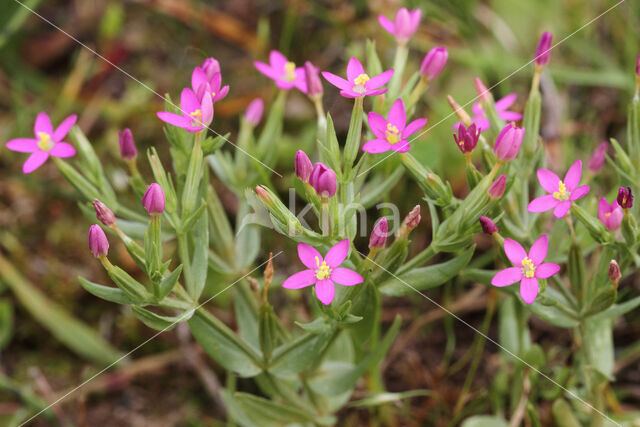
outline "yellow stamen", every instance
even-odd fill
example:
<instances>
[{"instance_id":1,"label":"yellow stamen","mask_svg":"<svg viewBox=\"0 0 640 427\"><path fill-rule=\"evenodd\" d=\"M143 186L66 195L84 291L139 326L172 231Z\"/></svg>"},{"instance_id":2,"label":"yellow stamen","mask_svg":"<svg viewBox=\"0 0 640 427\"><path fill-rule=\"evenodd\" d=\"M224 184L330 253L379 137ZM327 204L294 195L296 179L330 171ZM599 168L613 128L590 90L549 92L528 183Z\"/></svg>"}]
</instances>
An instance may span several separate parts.
<instances>
[{"instance_id":1,"label":"yellow stamen","mask_svg":"<svg viewBox=\"0 0 640 427\"><path fill-rule=\"evenodd\" d=\"M295 80L296 76L295 71L296 66L294 62L290 61L286 63L284 67L285 71L285 79L289 81L291 81Z\"/></svg>"},{"instance_id":2,"label":"yellow stamen","mask_svg":"<svg viewBox=\"0 0 640 427\"><path fill-rule=\"evenodd\" d=\"M318 267L316 271L316 279L321 280L329 278L331 273L331 268L327 265L324 259L322 263L321 264L318 257L315 257L317 267Z\"/></svg>"},{"instance_id":3,"label":"yellow stamen","mask_svg":"<svg viewBox=\"0 0 640 427\"><path fill-rule=\"evenodd\" d=\"M38 147L39 148L44 151L50 151L54 146L55 145L51 137L48 133L42 132L37 132L38 138L39 138L37 143Z\"/></svg>"},{"instance_id":4,"label":"yellow stamen","mask_svg":"<svg viewBox=\"0 0 640 427\"><path fill-rule=\"evenodd\" d=\"M605 214L605 217L608 218L610 217L611 213L612 212L609 212Z\"/></svg>"},{"instance_id":5,"label":"yellow stamen","mask_svg":"<svg viewBox=\"0 0 640 427\"><path fill-rule=\"evenodd\" d=\"M529 257L525 257L522 261L522 267L523 265L522 272L526 278L530 278L534 277L536 267L535 266L533 262Z\"/></svg>"},{"instance_id":6,"label":"yellow stamen","mask_svg":"<svg viewBox=\"0 0 640 427\"><path fill-rule=\"evenodd\" d=\"M358 75L354 81L355 84L359 86L364 86L365 83L370 80L370 78L367 74L363 73L363 74Z\"/></svg>"},{"instance_id":7,"label":"yellow stamen","mask_svg":"<svg viewBox=\"0 0 640 427\"><path fill-rule=\"evenodd\" d=\"M390 144L394 144L400 141L401 139L398 128L389 122L387 125L387 130L385 131L386 139Z\"/></svg>"},{"instance_id":8,"label":"yellow stamen","mask_svg":"<svg viewBox=\"0 0 640 427\"><path fill-rule=\"evenodd\" d=\"M558 200L563 201L569 200L570 196L571 193L566 189L566 186L561 180L558 185L558 191L553 193L553 197Z\"/></svg>"}]
</instances>

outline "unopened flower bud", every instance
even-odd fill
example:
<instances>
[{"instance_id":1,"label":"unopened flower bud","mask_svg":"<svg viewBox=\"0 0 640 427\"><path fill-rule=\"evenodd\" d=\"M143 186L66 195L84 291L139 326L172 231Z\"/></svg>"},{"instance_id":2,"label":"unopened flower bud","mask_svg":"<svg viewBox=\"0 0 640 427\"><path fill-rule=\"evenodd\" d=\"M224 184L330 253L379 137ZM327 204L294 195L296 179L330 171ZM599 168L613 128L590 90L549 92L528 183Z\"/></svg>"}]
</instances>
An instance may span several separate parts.
<instances>
[{"instance_id":1,"label":"unopened flower bud","mask_svg":"<svg viewBox=\"0 0 640 427\"><path fill-rule=\"evenodd\" d=\"M267 204L271 204L271 197L269 193L266 189L261 186L256 186L255 188L255 192L257 196L261 199Z\"/></svg>"},{"instance_id":2,"label":"unopened flower bud","mask_svg":"<svg viewBox=\"0 0 640 427\"><path fill-rule=\"evenodd\" d=\"M544 32L541 37L538 45L536 50L535 59L535 64L538 66L544 66L548 64L550 57L550 50L552 39L552 34L548 32Z\"/></svg>"},{"instance_id":3,"label":"unopened flower bud","mask_svg":"<svg viewBox=\"0 0 640 427\"><path fill-rule=\"evenodd\" d=\"M413 229L417 227L421 219L420 210L420 205L416 205L409 213L405 219L405 221L404 221L408 228Z\"/></svg>"},{"instance_id":4,"label":"unopened flower bud","mask_svg":"<svg viewBox=\"0 0 640 427\"><path fill-rule=\"evenodd\" d=\"M210 57L210 58L205 59L201 65L202 68L208 80L211 80L213 76L215 73L219 73L221 71L219 63L215 58Z\"/></svg>"},{"instance_id":5,"label":"unopened flower bud","mask_svg":"<svg viewBox=\"0 0 640 427\"><path fill-rule=\"evenodd\" d=\"M640 54L638 54L635 67L635 72L637 77L640 78Z\"/></svg>"},{"instance_id":6,"label":"unopened flower bud","mask_svg":"<svg viewBox=\"0 0 640 427\"><path fill-rule=\"evenodd\" d=\"M617 288L619 281L621 277L621 273L620 268L618 264L615 260L611 260L609 266L608 274L609 278L616 288Z\"/></svg>"},{"instance_id":7,"label":"unopened flower bud","mask_svg":"<svg viewBox=\"0 0 640 427\"><path fill-rule=\"evenodd\" d=\"M605 160L605 155L608 149L608 144L605 140L598 145L598 146L590 158L588 162L588 169L595 173L599 172L604 164Z\"/></svg>"},{"instance_id":8,"label":"unopened flower bud","mask_svg":"<svg viewBox=\"0 0 640 427\"><path fill-rule=\"evenodd\" d=\"M256 126L260 123L263 114L264 108L264 101L260 98L254 98L248 106L245 112L244 116L246 121L250 123L251 125Z\"/></svg>"},{"instance_id":9,"label":"unopened flower bud","mask_svg":"<svg viewBox=\"0 0 640 427\"><path fill-rule=\"evenodd\" d=\"M128 127L118 132L120 149L121 154L122 158L126 160L130 160L136 158L138 153L132 133Z\"/></svg>"},{"instance_id":10,"label":"unopened flower bud","mask_svg":"<svg viewBox=\"0 0 640 427\"><path fill-rule=\"evenodd\" d=\"M479 219L483 232L489 235L493 235L494 233L498 232L498 230L494 222L489 218L485 216L481 216Z\"/></svg>"},{"instance_id":11,"label":"unopened flower bud","mask_svg":"<svg viewBox=\"0 0 640 427\"><path fill-rule=\"evenodd\" d=\"M103 203L96 198L92 203L95 210L97 219L106 226L110 227L112 225L116 222L115 214Z\"/></svg>"},{"instance_id":12,"label":"unopened flower bud","mask_svg":"<svg viewBox=\"0 0 640 427\"><path fill-rule=\"evenodd\" d=\"M89 248L95 257L106 256L108 252L109 247L109 243L106 236L104 232L100 226L95 224L90 227L88 234L88 242Z\"/></svg>"},{"instance_id":13,"label":"unopened flower bud","mask_svg":"<svg viewBox=\"0 0 640 427\"><path fill-rule=\"evenodd\" d=\"M304 182L309 182L309 178L313 169L313 165L309 158L304 151L298 150L295 156L294 165L295 173L298 178Z\"/></svg>"},{"instance_id":14,"label":"unopened flower bud","mask_svg":"<svg viewBox=\"0 0 640 427\"><path fill-rule=\"evenodd\" d=\"M506 174L502 174L492 183L488 190L489 196L494 199L501 198L504 193L506 186Z\"/></svg>"},{"instance_id":15,"label":"unopened flower bud","mask_svg":"<svg viewBox=\"0 0 640 427\"><path fill-rule=\"evenodd\" d=\"M334 171L323 164L319 162L315 164L313 169L309 178L309 184L315 189L316 193L324 197L332 197L335 195L337 184L337 178Z\"/></svg>"},{"instance_id":16,"label":"unopened flower bud","mask_svg":"<svg viewBox=\"0 0 640 427\"><path fill-rule=\"evenodd\" d=\"M464 125L465 124L461 123L458 125L457 134L453 135L455 141L458 147L463 154L470 153L474 150L477 145L478 140L481 132L477 129L475 124L471 124L467 129Z\"/></svg>"},{"instance_id":17,"label":"unopened flower bud","mask_svg":"<svg viewBox=\"0 0 640 427\"><path fill-rule=\"evenodd\" d=\"M307 95L312 98L321 96L323 93L323 88L321 80L319 74L318 68L313 65L310 61L306 61L304 65L305 77L307 89Z\"/></svg>"},{"instance_id":18,"label":"unopened flower bud","mask_svg":"<svg viewBox=\"0 0 640 427\"><path fill-rule=\"evenodd\" d=\"M516 127L514 124L510 123L503 128L498 136L494 147L494 151L498 159L502 161L506 161L513 160L517 155L520 149L524 137L525 129Z\"/></svg>"},{"instance_id":19,"label":"unopened flower bud","mask_svg":"<svg viewBox=\"0 0 640 427\"><path fill-rule=\"evenodd\" d=\"M470 126L472 123L472 119L469 115L454 99L451 95L447 95L447 99L451 107L462 123L466 126Z\"/></svg>"},{"instance_id":20,"label":"unopened flower bud","mask_svg":"<svg viewBox=\"0 0 640 427\"><path fill-rule=\"evenodd\" d=\"M476 90L478 94L478 97L482 103L491 102L491 94L484 84L483 83L477 76L474 81L475 81Z\"/></svg>"},{"instance_id":21,"label":"unopened flower bud","mask_svg":"<svg viewBox=\"0 0 640 427\"><path fill-rule=\"evenodd\" d=\"M428 80L432 80L439 76L445 65L448 59L448 52L446 48L440 46L436 46L429 51L425 56L421 64L420 71L421 76Z\"/></svg>"},{"instance_id":22,"label":"unopened flower bud","mask_svg":"<svg viewBox=\"0 0 640 427\"><path fill-rule=\"evenodd\" d=\"M163 191L160 185L156 183L152 183L147 189L142 199L142 203L144 207L150 215L155 215L160 214L164 211L165 207L165 196Z\"/></svg>"},{"instance_id":23,"label":"unopened flower bud","mask_svg":"<svg viewBox=\"0 0 640 427\"><path fill-rule=\"evenodd\" d=\"M386 217L382 217L374 226L370 236L369 248L377 248L379 249L385 247L387 239L388 233L388 222Z\"/></svg>"},{"instance_id":24,"label":"unopened flower bud","mask_svg":"<svg viewBox=\"0 0 640 427\"><path fill-rule=\"evenodd\" d=\"M627 186L628 187L620 187L617 199L618 204L624 209L630 209L633 205L633 197L631 187Z\"/></svg>"}]
</instances>

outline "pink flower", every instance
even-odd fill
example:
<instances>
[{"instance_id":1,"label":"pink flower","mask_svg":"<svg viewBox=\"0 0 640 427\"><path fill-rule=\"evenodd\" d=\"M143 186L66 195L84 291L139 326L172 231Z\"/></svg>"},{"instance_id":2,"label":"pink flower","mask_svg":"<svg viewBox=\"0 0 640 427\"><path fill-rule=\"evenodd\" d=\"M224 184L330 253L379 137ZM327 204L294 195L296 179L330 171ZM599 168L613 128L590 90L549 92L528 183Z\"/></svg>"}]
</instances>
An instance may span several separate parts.
<instances>
[{"instance_id":1,"label":"pink flower","mask_svg":"<svg viewBox=\"0 0 640 427\"><path fill-rule=\"evenodd\" d=\"M212 121L214 112L212 98L209 92L204 93L200 101L192 89L184 88L181 93L180 112L183 114L177 114L169 112L158 112L157 115L161 120L172 125L183 128L189 132L194 133L200 131L209 125Z\"/></svg>"},{"instance_id":2,"label":"pink flower","mask_svg":"<svg viewBox=\"0 0 640 427\"><path fill-rule=\"evenodd\" d=\"M247 122L256 127L260 122L264 111L264 101L260 98L255 98L250 103L245 111L244 117Z\"/></svg>"},{"instance_id":3,"label":"pink flower","mask_svg":"<svg viewBox=\"0 0 640 427\"><path fill-rule=\"evenodd\" d=\"M258 71L275 81L276 85L281 89L289 90L295 87L304 93L307 93L307 88L304 67L296 67L295 63L290 61L281 53L275 50L271 50L269 58L269 64L258 61L254 61L254 65Z\"/></svg>"},{"instance_id":4,"label":"pink flower","mask_svg":"<svg viewBox=\"0 0 640 427\"><path fill-rule=\"evenodd\" d=\"M508 108L512 106L516 100L517 96L514 92L497 101L495 105L499 118L507 122L518 121L522 118L522 114L512 111L508 111ZM474 103L472 108L473 114L472 121L478 128L481 132L490 128L490 123L484 112L480 102ZM453 129L457 129L459 122L453 125Z\"/></svg>"},{"instance_id":5,"label":"pink flower","mask_svg":"<svg viewBox=\"0 0 640 427\"><path fill-rule=\"evenodd\" d=\"M340 93L343 97L352 98L356 98L364 96L376 96L384 93L388 90L379 88L386 84L392 77L394 70L390 69L374 77L369 77L365 72L364 68L357 58L353 57L349 61L347 67L347 80L329 72L322 72L323 77L333 85L341 89Z\"/></svg>"},{"instance_id":6,"label":"pink flower","mask_svg":"<svg viewBox=\"0 0 640 427\"><path fill-rule=\"evenodd\" d=\"M372 132L377 139L368 141L363 145L362 150L371 153L380 153L392 150L398 152L406 152L410 149L408 138L419 129L423 127L427 122L427 118L417 119L406 125L406 115L405 106L403 100L399 98L394 102L389 111L387 121L379 113L371 112L368 115L368 121Z\"/></svg>"},{"instance_id":7,"label":"pink flower","mask_svg":"<svg viewBox=\"0 0 640 427\"><path fill-rule=\"evenodd\" d=\"M595 173L599 171L602 167L606 159L605 155L608 149L608 144L605 140L598 145L598 146L590 158L588 162L588 169Z\"/></svg>"},{"instance_id":8,"label":"pink flower","mask_svg":"<svg viewBox=\"0 0 640 427\"><path fill-rule=\"evenodd\" d=\"M615 199L610 205L605 198L601 198L599 203L598 210L598 218L609 230L613 231L617 229L620 225L624 215L623 209L622 208Z\"/></svg>"},{"instance_id":9,"label":"pink flower","mask_svg":"<svg viewBox=\"0 0 640 427\"><path fill-rule=\"evenodd\" d=\"M313 168L308 179L309 184L313 187L317 194L324 198L330 198L335 195L337 187L337 177L335 171L318 161Z\"/></svg>"},{"instance_id":10,"label":"pink flower","mask_svg":"<svg viewBox=\"0 0 640 427\"><path fill-rule=\"evenodd\" d=\"M453 135L455 141L458 147L463 154L470 153L474 150L477 145L480 133L475 124L471 124L467 129L461 121L456 128L458 133Z\"/></svg>"},{"instance_id":11,"label":"pink flower","mask_svg":"<svg viewBox=\"0 0 640 427\"><path fill-rule=\"evenodd\" d=\"M157 215L163 213L165 208L165 196L163 191L160 185L156 183L151 183L148 187L142 199L142 205L147 211L150 215Z\"/></svg>"},{"instance_id":12,"label":"pink flower","mask_svg":"<svg viewBox=\"0 0 640 427\"><path fill-rule=\"evenodd\" d=\"M547 255L548 245L548 237L542 234L534 243L530 249L528 255L520 244L514 240L507 238L504 241L504 249L507 256L514 266L503 270L497 273L491 281L492 285L499 287L508 286L520 281L520 293L523 300L528 304L533 303L537 295L539 286L538 279L547 279L560 271L560 265L553 263L542 263Z\"/></svg>"},{"instance_id":13,"label":"pink flower","mask_svg":"<svg viewBox=\"0 0 640 427\"><path fill-rule=\"evenodd\" d=\"M220 71L212 72L216 69L209 66L209 68L204 68L205 64L204 62L202 66L198 66L193 70L191 80L192 88L199 100L201 100L205 92L209 92L213 103L223 99L228 94L229 88L228 84L221 88L221 75Z\"/></svg>"},{"instance_id":14,"label":"pink flower","mask_svg":"<svg viewBox=\"0 0 640 427\"><path fill-rule=\"evenodd\" d=\"M501 197L504 193L506 186L506 174L502 174L492 183L488 190L489 197L493 199L497 199Z\"/></svg>"},{"instance_id":15,"label":"pink flower","mask_svg":"<svg viewBox=\"0 0 640 427\"><path fill-rule=\"evenodd\" d=\"M412 35L417 31L421 18L421 10L417 9L410 11L403 7L396 12L394 23L383 15L378 15L378 20L381 26L389 33L394 36L399 44L405 44Z\"/></svg>"},{"instance_id":16,"label":"pink flower","mask_svg":"<svg viewBox=\"0 0 640 427\"><path fill-rule=\"evenodd\" d=\"M540 184L549 194L536 198L528 205L527 210L530 212L543 212L549 210L554 209L554 215L558 218L563 218L571 206L571 202L583 197L590 191L590 187L586 185L578 187L582 172L582 164L581 160L576 160L571 166L567 172L562 182L557 175L548 170L542 169L538 169L537 174Z\"/></svg>"},{"instance_id":17,"label":"pink flower","mask_svg":"<svg viewBox=\"0 0 640 427\"><path fill-rule=\"evenodd\" d=\"M509 122L501 131L498 136L494 145L494 151L497 157L501 161L511 161L518 155L525 133L525 128L519 128Z\"/></svg>"},{"instance_id":18,"label":"pink flower","mask_svg":"<svg viewBox=\"0 0 640 427\"><path fill-rule=\"evenodd\" d=\"M100 226L95 224L90 227L88 234L88 243L90 250L94 255L96 257L106 256L108 254L109 244L106 236L104 232Z\"/></svg>"},{"instance_id":19,"label":"pink flower","mask_svg":"<svg viewBox=\"0 0 640 427\"><path fill-rule=\"evenodd\" d=\"M421 64L419 72L425 79L432 80L439 76L447 62L448 58L448 52L446 48L440 46L436 46L429 51L425 56Z\"/></svg>"},{"instance_id":20,"label":"pink flower","mask_svg":"<svg viewBox=\"0 0 640 427\"><path fill-rule=\"evenodd\" d=\"M548 64L550 57L550 50L552 39L552 34L548 32L544 32L541 37L538 45L536 51L535 57L535 61L536 65L541 66Z\"/></svg>"},{"instance_id":21,"label":"pink flower","mask_svg":"<svg viewBox=\"0 0 640 427\"><path fill-rule=\"evenodd\" d=\"M287 289L300 289L311 285L315 285L316 297L325 305L329 305L333 300L335 296L335 289L334 282L343 286L351 286L359 284L364 280L361 275L354 271L340 266L346 258L349 252L349 247L350 243L348 239L344 239L329 249L324 259L317 250L308 244L302 243L298 243L298 254L301 261L308 269L302 271L294 274L285 280L282 286Z\"/></svg>"},{"instance_id":22,"label":"pink flower","mask_svg":"<svg viewBox=\"0 0 640 427\"><path fill-rule=\"evenodd\" d=\"M25 153L31 153L23 165L22 169L24 174L29 174L38 168L47 160L49 156L64 158L72 157L76 154L76 150L71 144L62 141L72 127L76 123L77 115L72 115L66 118L54 131L49 117L46 113L42 112L37 115L34 127L34 131L35 139L27 138L18 138L10 140L6 143L6 147L13 151Z\"/></svg>"}]
</instances>

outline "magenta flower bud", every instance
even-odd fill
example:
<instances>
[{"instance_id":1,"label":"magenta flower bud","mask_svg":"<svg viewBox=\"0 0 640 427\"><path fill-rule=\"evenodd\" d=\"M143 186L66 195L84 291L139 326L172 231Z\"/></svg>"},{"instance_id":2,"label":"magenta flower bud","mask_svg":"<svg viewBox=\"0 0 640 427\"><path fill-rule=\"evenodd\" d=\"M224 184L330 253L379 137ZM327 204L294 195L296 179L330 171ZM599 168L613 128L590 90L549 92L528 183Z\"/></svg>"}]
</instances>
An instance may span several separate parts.
<instances>
[{"instance_id":1,"label":"magenta flower bud","mask_svg":"<svg viewBox=\"0 0 640 427\"><path fill-rule=\"evenodd\" d=\"M320 97L323 93L323 88L321 80L319 74L318 68L314 66L310 61L306 61L304 65L305 78L307 90L307 95L311 97Z\"/></svg>"},{"instance_id":2,"label":"magenta flower bud","mask_svg":"<svg viewBox=\"0 0 640 427\"><path fill-rule=\"evenodd\" d=\"M163 191L160 185L156 183L152 183L147 189L142 199L142 203L144 207L150 215L155 215L160 214L164 211L165 207L165 196Z\"/></svg>"},{"instance_id":3,"label":"magenta flower bud","mask_svg":"<svg viewBox=\"0 0 640 427\"><path fill-rule=\"evenodd\" d=\"M417 227L421 219L420 210L420 205L416 205L409 213L405 219L405 223L409 229L413 229Z\"/></svg>"},{"instance_id":4,"label":"magenta flower bud","mask_svg":"<svg viewBox=\"0 0 640 427\"><path fill-rule=\"evenodd\" d=\"M120 149L121 155L123 159L130 160L136 158L138 153L132 133L129 128L125 128L125 129L118 132Z\"/></svg>"},{"instance_id":5,"label":"magenta flower bud","mask_svg":"<svg viewBox=\"0 0 640 427\"><path fill-rule=\"evenodd\" d=\"M263 114L264 108L264 101L260 98L254 98L248 106L245 112L245 120L254 126L257 126L260 122Z\"/></svg>"},{"instance_id":6,"label":"magenta flower bud","mask_svg":"<svg viewBox=\"0 0 640 427\"><path fill-rule=\"evenodd\" d=\"M458 126L458 133L453 135L455 141L458 147L463 154L470 153L474 150L477 145L478 140L480 135L480 130L477 129L475 124L471 124L468 128L465 128L464 124L460 123Z\"/></svg>"},{"instance_id":7,"label":"magenta flower bud","mask_svg":"<svg viewBox=\"0 0 640 427\"><path fill-rule=\"evenodd\" d=\"M637 77L640 78L640 54L638 54L638 56L636 60L635 71Z\"/></svg>"},{"instance_id":8,"label":"magenta flower bud","mask_svg":"<svg viewBox=\"0 0 640 427\"><path fill-rule=\"evenodd\" d=\"M205 73L206 76L208 80L211 80L214 74L219 73L221 71L219 63L215 58L210 57L210 58L205 59L201 65L201 67Z\"/></svg>"},{"instance_id":9,"label":"magenta flower bud","mask_svg":"<svg viewBox=\"0 0 640 427\"><path fill-rule=\"evenodd\" d=\"M446 48L440 46L436 46L429 51L425 56L420 67L420 75L429 80L432 80L439 76L445 65L448 59L448 52Z\"/></svg>"},{"instance_id":10,"label":"magenta flower bud","mask_svg":"<svg viewBox=\"0 0 640 427\"><path fill-rule=\"evenodd\" d=\"M619 192L617 197L617 201L618 205L625 209L630 209L633 205L633 197L631 187L627 186L628 187L620 187Z\"/></svg>"},{"instance_id":11,"label":"magenta flower bud","mask_svg":"<svg viewBox=\"0 0 640 427\"><path fill-rule=\"evenodd\" d=\"M608 142L604 141L600 143L590 158L588 162L588 169L595 173L599 172L604 164L605 160L605 155L608 149Z\"/></svg>"},{"instance_id":12,"label":"magenta flower bud","mask_svg":"<svg viewBox=\"0 0 640 427\"><path fill-rule=\"evenodd\" d=\"M310 175L313 169L313 166L310 160L304 151L298 150L296 153L294 163L295 173L298 178L304 182L309 182Z\"/></svg>"},{"instance_id":13,"label":"magenta flower bud","mask_svg":"<svg viewBox=\"0 0 640 427\"><path fill-rule=\"evenodd\" d=\"M384 29L392 35L394 36L398 44L404 45L413 34L417 31L421 18L421 10L417 9L410 11L403 7L398 10L393 21L390 20L383 15L379 15L378 18L379 22Z\"/></svg>"},{"instance_id":14,"label":"magenta flower bud","mask_svg":"<svg viewBox=\"0 0 640 427\"><path fill-rule=\"evenodd\" d=\"M324 197L332 197L335 195L337 183L336 182L337 179L334 171L318 161L315 165L309 177L309 183L315 190L318 194Z\"/></svg>"},{"instance_id":15,"label":"magenta flower bud","mask_svg":"<svg viewBox=\"0 0 640 427\"><path fill-rule=\"evenodd\" d=\"M90 227L88 234L88 240L89 248L95 257L106 256L108 252L109 247L109 243L106 236L104 232L100 226L95 224Z\"/></svg>"},{"instance_id":16,"label":"magenta flower bud","mask_svg":"<svg viewBox=\"0 0 640 427\"><path fill-rule=\"evenodd\" d=\"M106 226L110 227L112 225L116 222L115 214L103 203L96 198L92 203L95 210L97 219Z\"/></svg>"},{"instance_id":17,"label":"magenta flower bud","mask_svg":"<svg viewBox=\"0 0 640 427\"><path fill-rule=\"evenodd\" d=\"M609 266L608 273L609 279L613 282L615 287L617 287L618 283L621 278L621 271L619 266L616 260L611 260Z\"/></svg>"},{"instance_id":18,"label":"magenta flower bud","mask_svg":"<svg viewBox=\"0 0 640 427\"><path fill-rule=\"evenodd\" d=\"M370 236L369 248L377 248L379 249L385 247L387 239L388 233L388 222L386 217L382 217L374 226Z\"/></svg>"},{"instance_id":19,"label":"magenta flower bud","mask_svg":"<svg viewBox=\"0 0 640 427\"><path fill-rule=\"evenodd\" d=\"M510 123L504 127L498 136L494 147L494 151L499 160L504 161L509 161L514 159L518 153L524 137L525 129L516 127L514 124Z\"/></svg>"},{"instance_id":20,"label":"magenta flower bud","mask_svg":"<svg viewBox=\"0 0 640 427\"><path fill-rule=\"evenodd\" d=\"M481 216L479 219L483 232L489 235L493 235L494 233L498 232L498 230L494 222L489 218L485 216Z\"/></svg>"},{"instance_id":21,"label":"magenta flower bud","mask_svg":"<svg viewBox=\"0 0 640 427\"><path fill-rule=\"evenodd\" d=\"M535 57L534 61L537 66L544 66L548 64L550 57L550 51L552 39L552 34L548 32L544 32L541 37L538 45L536 50Z\"/></svg>"},{"instance_id":22,"label":"magenta flower bud","mask_svg":"<svg viewBox=\"0 0 640 427\"><path fill-rule=\"evenodd\" d=\"M501 198L504 193L506 186L506 174L502 174L492 183L488 190L489 196L494 199Z\"/></svg>"},{"instance_id":23,"label":"magenta flower bud","mask_svg":"<svg viewBox=\"0 0 640 427\"><path fill-rule=\"evenodd\" d=\"M610 205L605 198L601 198L598 207L598 219L611 231L613 231L620 227L624 214L622 209L615 199Z\"/></svg>"},{"instance_id":24,"label":"magenta flower bud","mask_svg":"<svg viewBox=\"0 0 640 427\"><path fill-rule=\"evenodd\" d=\"M474 81L475 82L476 90L478 94L478 97L482 103L491 101L491 94L484 84L483 83L477 76Z\"/></svg>"}]
</instances>

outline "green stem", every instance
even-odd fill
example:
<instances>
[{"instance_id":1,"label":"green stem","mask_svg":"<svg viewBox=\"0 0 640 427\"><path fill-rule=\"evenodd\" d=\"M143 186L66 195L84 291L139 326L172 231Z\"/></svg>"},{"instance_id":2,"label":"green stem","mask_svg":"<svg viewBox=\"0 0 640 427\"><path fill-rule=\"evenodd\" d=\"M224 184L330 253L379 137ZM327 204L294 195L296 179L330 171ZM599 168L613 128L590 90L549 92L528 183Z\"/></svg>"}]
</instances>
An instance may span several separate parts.
<instances>
[{"instance_id":1,"label":"green stem","mask_svg":"<svg viewBox=\"0 0 640 427\"><path fill-rule=\"evenodd\" d=\"M396 274L400 275L408 271L409 271L415 267L420 265L427 261L438 253L437 249L432 245L431 245L425 249L418 254L399 268Z\"/></svg>"},{"instance_id":2,"label":"green stem","mask_svg":"<svg viewBox=\"0 0 640 427\"><path fill-rule=\"evenodd\" d=\"M405 66L407 61L408 53L408 49L406 44L398 44L396 49L393 67L394 73L390 81L389 86L389 90L387 96L387 103L395 100L398 96L403 75Z\"/></svg>"},{"instance_id":3,"label":"green stem","mask_svg":"<svg viewBox=\"0 0 640 427\"><path fill-rule=\"evenodd\" d=\"M421 77L419 81L414 88L408 98L406 105L406 110L411 111L424 92L428 86L428 81L425 77Z\"/></svg>"},{"instance_id":4,"label":"green stem","mask_svg":"<svg viewBox=\"0 0 640 427\"><path fill-rule=\"evenodd\" d=\"M349 176L360 147L360 142L362 129L363 115L363 103L364 97L355 98L354 106L352 112L350 123L343 154L344 162L343 168L344 172L343 179L347 180L351 178Z\"/></svg>"},{"instance_id":5,"label":"green stem","mask_svg":"<svg viewBox=\"0 0 640 427\"><path fill-rule=\"evenodd\" d=\"M188 236L183 233L178 233L177 240L178 238L178 252L181 262L183 266L183 275L185 279L185 284L187 290L191 289L193 285L193 276L191 268L191 261L189 248L188 243Z\"/></svg>"}]
</instances>

